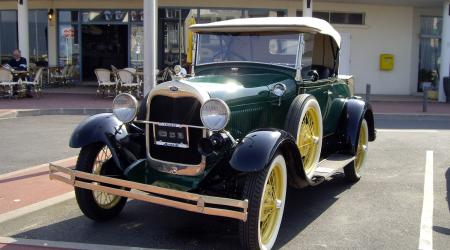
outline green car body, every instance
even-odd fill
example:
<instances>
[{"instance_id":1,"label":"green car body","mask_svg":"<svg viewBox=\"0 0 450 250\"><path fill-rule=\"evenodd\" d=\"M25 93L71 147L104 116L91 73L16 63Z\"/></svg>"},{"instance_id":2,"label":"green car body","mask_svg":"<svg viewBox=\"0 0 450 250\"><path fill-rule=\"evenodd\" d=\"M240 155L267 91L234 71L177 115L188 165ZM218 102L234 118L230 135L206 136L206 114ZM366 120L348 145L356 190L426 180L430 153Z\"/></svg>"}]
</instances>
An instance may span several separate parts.
<instances>
[{"instance_id":1,"label":"green car body","mask_svg":"<svg viewBox=\"0 0 450 250\"><path fill-rule=\"evenodd\" d=\"M200 213L239 219L245 249L270 249L275 242L281 220L287 183L296 188L319 184L335 172L343 168L347 179L352 182L360 180L359 172L366 159L369 141L375 141L376 135L373 112L370 104L353 95L352 85L338 77L340 35L327 23L316 18L257 18L232 20L204 25L194 25L192 30L197 33L197 49L191 76L176 76L171 80L154 86L138 105L137 100L129 94L121 94L114 99L114 114L99 114L86 119L75 130L70 141L70 147L82 148L75 172L60 167L50 166L50 176L75 186L77 200L82 211L93 220L107 220L118 214L125 204L126 197ZM112 195L107 207L100 205L90 190ZM97 171L91 164L104 149L110 152ZM265 217L270 218L272 226L268 229L261 227ZM142 190L146 195L138 195L125 189ZM69 174L69 178L54 177L57 172ZM275 212L265 211L266 202ZM103 184L93 186L91 181Z\"/></svg>"}]
</instances>

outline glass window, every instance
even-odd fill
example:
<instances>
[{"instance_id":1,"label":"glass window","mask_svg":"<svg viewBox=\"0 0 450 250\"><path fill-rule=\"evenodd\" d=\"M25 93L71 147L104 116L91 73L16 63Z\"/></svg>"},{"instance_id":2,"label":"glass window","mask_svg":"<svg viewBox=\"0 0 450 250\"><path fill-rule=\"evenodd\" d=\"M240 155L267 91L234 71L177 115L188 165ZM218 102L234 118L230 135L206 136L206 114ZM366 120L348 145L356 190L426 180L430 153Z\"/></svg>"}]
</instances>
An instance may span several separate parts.
<instances>
[{"instance_id":1,"label":"glass window","mask_svg":"<svg viewBox=\"0 0 450 250\"><path fill-rule=\"evenodd\" d=\"M30 63L34 63L40 66L47 66L48 60L48 19L47 10L29 10L29 33L30 59Z\"/></svg>"},{"instance_id":2,"label":"glass window","mask_svg":"<svg viewBox=\"0 0 450 250\"><path fill-rule=\"evenodd\" d=\"M335 12L331 12L330 15L330 23L336 24L340 24L359 25L364 25L365 23L364 19L364 14L360 13L345 13Z\"/></svg>"},{"instance_id":3,"label":"glass window","mask_svg":"<svg viewBox=\"0 0 450 250\"><path fill-rule=\"evenodd\" d=\"M202 23L207 23L226 20L240 18L244 17L243 16L242 10L234 10L214 9L200 9L200 17L199 22Z\"/></svg>"},{"instance_id":4,"label":"glass window","mask_svg":"<svg viewBox=\"0 0 450 250\"><path fill-rule=\"evenodd\" d=\"M59 44L59 56L58 65L75 65L75 70L77 75L79 75L80 65L80 47L78 33L78 25L68 24L60 24L58 32L59 36L58 38Z\"/></svg>"},{"instance_id":5,"label":"glass window","mask_svg":"<svg viewBox=\"0 0 450 250\"><path fill-rule=\"evenodd\" d=\"M247 34L229 33L227 34L200 34L199 39L197 64L202 64L226 62L254 62L276 64L289 67L294 68L296 63L296 55L299 39L299 34L295 33L279 34Z\"/></svg>"},{"instance_id":6,"label":"glass window","mask_svg":"<svg viewBox=\"0 0 450 250\"><path fill-rule=\"evenodd\" d=\"M103 10L101 11L88 11L82 12L82 21L83 23L96 22L105 22L109 23L116 22L128 22L128 13L127 11L119 10Z\"/></svg>"},{"instance_id":7,"label":"glass window","mask_svg":"<svg viewBox=\"0 0 450 250\"><path fill-rule=\"evenodd\" d=\"M422 16L421 19L421 35L433 35L440 36L442 32L442 17Z\"/></svg>"},{"instance_id":8,"label":"glass window","mask_svg":"<svg viewBox=\"0 0 450 250\"><path fill-rule=\"evenodd\" d=\"M18 47L18 42L17 19L17 12L14 10L2 10L0 13L0 51L1 59L0 57L1 64L7 63L11 57L14 49Z\"/></svg>"},{"instance_id":9,"label":"glass window","mask_svg":"<svg viewBox=\"0 0 450 250\"><path fill-rule=\"evenodd\" d=\"M421 19L420 51L419 58L419 65L418 86L417 91L422 92L425 85L427 85L437 89L439 78L440 61L441 53L441 41L442 21L442 17L422 16Z\"/></svg>"},{"instance_id":10,"label":"glass window","mask_svg":"<svg viewBox=\"0 0 450 250\"><path fill-rule=\"evenodd\" d=\"M58 18L58 22L78 22L78 11L59 11Z\"/></svg>"},{"instance_id":11,"label":"glass window","mask_svg":"<svg viewBox=\"0 0 450 250\"><path fill-rule=\"evenodd\" d=\"M162 36L163 37L160 49L162 52L160 55L159 67L163 68L169 65L174 65L178 64L183 65L183 67L189 68L189 66L192 62L194 36L192 32L189 31L188 27L193 24L197 23L198 9L160 9L160 24Z\"/></svg>"},{"instance_id":12,"label":"glass window","mask_svg":"<svg viewBox=\"0 0 450 250\"><path fill-rule=\"evenodd\" d=\"M330 13L328 12L313 12L313 17L318 18L324 20L328 22L330 22Z\"/></svg>"},{"instance_id":13,"label":"glass window","mask_svg":"<svg viewBox=\"0 0 450 250\"><path fill-rule=\"evenodd\" d=\"M137 24L131 26L131 30L130 49L131 47L130 55L131 59L130 63L132 67L137 68L143 68L144 52L143 54L144 48L144 34L143 25L137 25Z\"/></svg>"},{"instance_id":14,"label":"glass window","mask_svg":"<svg viewBox=\"0 0 450 250\"><path fill-rule=\"evenodd\" d=\"M264 17L282 17L286 16L286 12L282 10L276 10L258 9L249 9L244 11L244 16L245 18Z\"/></svg>"}]
</instances>

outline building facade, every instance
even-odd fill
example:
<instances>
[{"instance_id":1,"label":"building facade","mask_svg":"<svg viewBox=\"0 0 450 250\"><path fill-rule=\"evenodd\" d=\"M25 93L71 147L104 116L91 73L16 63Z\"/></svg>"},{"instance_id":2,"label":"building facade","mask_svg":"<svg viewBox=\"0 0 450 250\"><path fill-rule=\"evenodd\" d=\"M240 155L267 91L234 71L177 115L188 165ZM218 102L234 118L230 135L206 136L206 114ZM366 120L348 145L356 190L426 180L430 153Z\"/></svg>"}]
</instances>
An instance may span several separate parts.
<instances>
[{"instance_id":1,"label":"building facade","mask_svg":"<svg viewBox=\"0 0 450 250\"><path fill-rule=\"evenodd\" d=\"M327 20L341 33L343 40L340 63L340 74L354 74L357 93L364 93L366 84L372 84L372 93L390 95L412 95L420 93L424 85L438 86L441 61L441 38L443 31L443 0L349 0L345 1L327 0L313 0L313 16ZM93 72L95 68L114 66L119 67L142 67L144 58L143 9L143 0L28 0L29 61L41 65L76 65L78 77L83 81L91 81L94 77ZM202 23L244 17L284 16L302 16L303 4L301 0L254 0L242 1L236 0L222 1L200 0L196 1L160 0L158 14L158 31L157 60L159 69L179 63L189 64L192 39L186 27L194 23ZM9 58L13 49L19 46L17 10L18 4L16 0L0 1L0 49L2 64ZM52 14L51 20L48 14Z\"/></svg>"}]
</instances>

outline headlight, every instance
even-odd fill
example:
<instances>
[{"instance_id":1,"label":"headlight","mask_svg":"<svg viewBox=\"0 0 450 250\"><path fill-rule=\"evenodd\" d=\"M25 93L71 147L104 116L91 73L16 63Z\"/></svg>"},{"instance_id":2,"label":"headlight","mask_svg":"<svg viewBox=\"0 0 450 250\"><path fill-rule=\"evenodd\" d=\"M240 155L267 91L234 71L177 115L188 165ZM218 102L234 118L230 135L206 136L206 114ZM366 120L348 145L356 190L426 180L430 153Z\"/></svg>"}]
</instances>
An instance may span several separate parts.
<instances>
[{"instance_id":1,"label":"headlight","mask_svg":"<svg viewBox=\"0 0 450 250\"><path fill-rule=\"evenodd\" d=\"M201 119L204 126L209 129L213 131L218 131L224 129L228 123L230 116L230 112L229 108L225 102L219 99L210 99L203 104L201 108Z\"/></svg>"},{"instance_id":2,"label":"headlight","mask_svg":"<svg viewBox=\"0 0 450 250\"><path fill-rule=\"evenodd\" d=\"M124 123L128 123L132 121L136 116L138 108L138 103L135 97L129 94L123 93L116 96L113 101L113 112L118 119Z\"/></svg>"}]
</instances>

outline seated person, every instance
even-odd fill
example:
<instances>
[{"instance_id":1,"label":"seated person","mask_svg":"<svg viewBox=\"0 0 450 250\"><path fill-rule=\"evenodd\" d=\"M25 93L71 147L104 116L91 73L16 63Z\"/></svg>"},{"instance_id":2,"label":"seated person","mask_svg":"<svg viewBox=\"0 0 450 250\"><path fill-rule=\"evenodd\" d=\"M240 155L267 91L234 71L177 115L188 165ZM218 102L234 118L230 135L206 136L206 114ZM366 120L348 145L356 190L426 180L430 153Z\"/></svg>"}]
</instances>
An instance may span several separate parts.
<instances>
[{"instance_id":1,"label":"seated person","mask_svg":"<svg viewBox=\"0 0 450 250\"><path fill-rule=\"evenodd\" d=\"M27 69L27 60L23 57L21 57L21 52L19 49L15 49L13 52L13 58L8 62L9 66L15 70L21 70L26 71Z\"/></svg>"},{"instance_id":2,"label":"seated person","mask_svg":"<svg viewBox=\"0 0 450 250\"><path fill-rule=\"evenodd\" d=\"M22 71L26 71L27 69L27 59L21 56L21 52L19 49L15 49L13 52L13 57L8 63L9 67L15 70ZM27 97L31 97L31 86L29 85L27 85ZM14 93L17 94L18 87L16 86L14 86ZM14 76L13 81L17 81L19 80L17 76ZM23 79L28 81L30 80L28 76L27 79Z\"/></svg>"}]
</instances>

